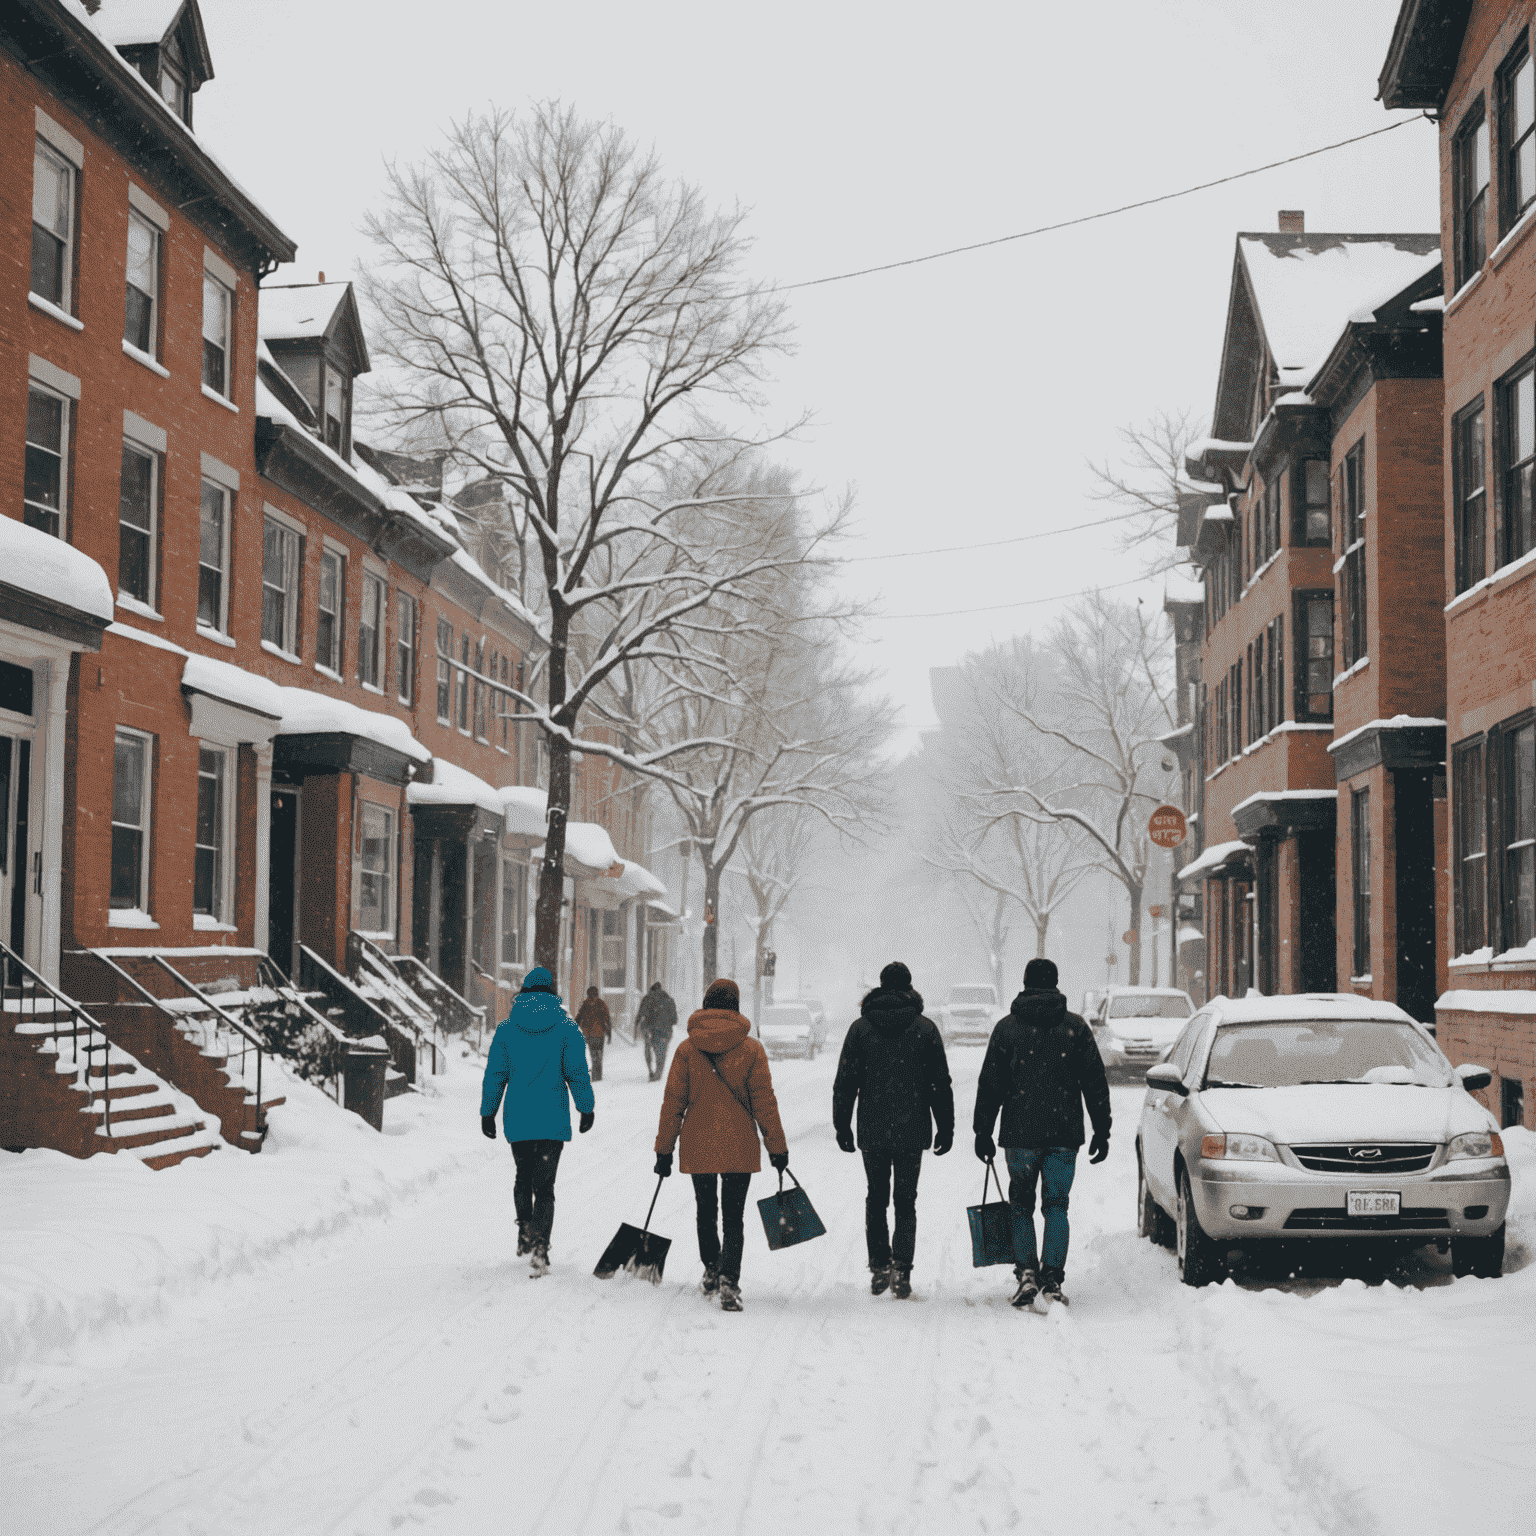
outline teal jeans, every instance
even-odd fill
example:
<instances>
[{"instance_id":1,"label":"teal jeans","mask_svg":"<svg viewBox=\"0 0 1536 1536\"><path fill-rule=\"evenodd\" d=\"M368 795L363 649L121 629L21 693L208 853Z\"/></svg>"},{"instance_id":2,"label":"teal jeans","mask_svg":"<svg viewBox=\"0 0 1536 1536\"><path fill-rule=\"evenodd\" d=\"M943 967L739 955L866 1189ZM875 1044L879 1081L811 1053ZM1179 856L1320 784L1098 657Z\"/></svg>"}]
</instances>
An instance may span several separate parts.
<instances>
[{"instance_id":1,"label":"teal jeans","mask_svg":"<svg viewBox=\"0 0 1536 1536\"><path fill-rule=\"evenodd\" d=\"M1070 1189L1074 1178L1077 1147L1053 1147L1045 1148L1004 1148L1010 1178L1009 1197L1012 1218L1015 1264L1022 1268L1034 1269L1038 1265L1034 1219L1037 1181L1041 1186L1044 1233L1040 1262L1044 1268L1063 1271L1068 1250L1069 1238L1068 1206Z\"/></svg>"}]
</instances>

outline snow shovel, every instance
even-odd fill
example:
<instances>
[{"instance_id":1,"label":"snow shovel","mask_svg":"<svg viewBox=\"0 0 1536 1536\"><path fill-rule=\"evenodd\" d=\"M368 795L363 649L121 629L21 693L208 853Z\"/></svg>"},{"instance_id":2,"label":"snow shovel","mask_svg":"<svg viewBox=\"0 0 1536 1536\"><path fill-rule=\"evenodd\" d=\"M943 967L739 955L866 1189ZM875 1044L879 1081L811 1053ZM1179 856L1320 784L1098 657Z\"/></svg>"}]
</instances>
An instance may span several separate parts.
<instances>
[{"instance_id":1,"label":"snow shovel","mask_svg":"<svg viewBox=\"0 0 1536 1536\"><path fill-rule=\"evenodd\" d=\"M779 1191L757 1202L770 1250L776 1250L795 1245L825 1234L826 1229L792 1171L788 1174L796 1187L786 1192L783 1187L784 1170L779 1173Z\"/></svg>"},{"instance_id":2,"label":"snow shovel","mask_svg":"<svg viewBox=\"0 0 1536 1536\"><path fill-rule=\"evenodd\" d=\"M973 1248L973 1268L1015 1263L1013 1241L1011 1207L1007 1201L1002 1199L1002 1190L993 1159L988 1158L983 1183L983 1203L967 1208ZM998 1202L986 1203L988 1175L996 1185L1000 1198Z\"/></svg>"},{"instance_id":3,"label":"snow shovel","mask_svg":"<svg viewBox=\"0 0 1536 1536\"><path fill-rule=\"evenodd\" d=\"M609 1279L621 1268L656 1285L660 1283L671 1240L648 1232L648 1227L663 1180L659 1177L643 1228L637 1229L627 1223L621 1224L615 1237L606 1248L593 1272L596 1278Z\"/></svg>"}]
</instances>

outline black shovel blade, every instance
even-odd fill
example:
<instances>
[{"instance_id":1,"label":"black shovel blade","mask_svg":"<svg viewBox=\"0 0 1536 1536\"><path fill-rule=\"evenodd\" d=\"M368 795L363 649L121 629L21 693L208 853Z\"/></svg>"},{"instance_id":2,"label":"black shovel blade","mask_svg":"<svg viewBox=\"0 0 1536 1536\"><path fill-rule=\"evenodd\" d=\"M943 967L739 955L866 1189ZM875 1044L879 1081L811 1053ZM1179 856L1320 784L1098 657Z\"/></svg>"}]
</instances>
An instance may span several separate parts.
<instances>
[{"instance_id":1,"label":"black shovel blade","mask_svg":"<svg viewBox=\"0 0 1536 1536\"><path fill-rule=\"evenodd\" d=\"M627 1265L641 1249L647 1234L627 1223L622 1223L613 1239L602 1254L593 1273L596 1278L609 1279L621 1268Z\"/></svg>"},{"instance_id":2,"label":"black shovel blade","mask_svg":"<svg viewBox=\"0 0 1536 1536\"><path fill-rule=\"evenodd\" d=\"M640 1246L623 1267L638 1278L648 1280L654 1285L660 1284L668 1251L672 1240L653 1234L643 1233Z\"/></svg>"}]
</instances>

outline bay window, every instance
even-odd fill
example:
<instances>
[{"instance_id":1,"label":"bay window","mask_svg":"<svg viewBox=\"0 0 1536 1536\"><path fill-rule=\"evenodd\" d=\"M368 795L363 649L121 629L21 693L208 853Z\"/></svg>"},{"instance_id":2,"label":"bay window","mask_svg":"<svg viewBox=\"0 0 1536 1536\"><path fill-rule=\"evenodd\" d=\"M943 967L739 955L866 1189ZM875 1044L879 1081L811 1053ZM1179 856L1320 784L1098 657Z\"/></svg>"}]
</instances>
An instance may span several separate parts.
<instances>
[{"instance_id":1,"label":"bay window","mask_svg":"<svg viewBox=\"0 0 1536 1536\"><path fill-rule=\"evenodd\" d=\"M1296 676L1295 683L1295 720L1307 722L1328 722L1333 718L1332 683L1334 674L1333 597L1329 591L1304 591L1296 593L1293 629Z\"/></svg>"},{"instance_id":2,"label":"bay window","mask_svg":"<svg viewBox=\"0 0 1536 1536\"><path fill-rule=\"evenodd\" d=\"M1292 493L1297 503L1298 516L1293 517L1293 535L1297 542L1312 546L1328 547L1332 543L1328 460L1321 458L1303 460L1292 486Z\"/></svg>"}]
</instances>

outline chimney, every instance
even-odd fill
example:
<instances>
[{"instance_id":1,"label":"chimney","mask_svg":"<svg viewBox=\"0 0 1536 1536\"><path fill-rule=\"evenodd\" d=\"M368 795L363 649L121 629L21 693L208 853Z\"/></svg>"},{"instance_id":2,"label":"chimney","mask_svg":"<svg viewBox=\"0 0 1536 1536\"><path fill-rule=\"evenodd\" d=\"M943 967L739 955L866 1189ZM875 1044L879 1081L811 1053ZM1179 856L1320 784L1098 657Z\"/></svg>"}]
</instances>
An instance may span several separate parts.
<instances>
[{"instance_id":1,"label":"chimney","mask_svg":"<svg viewBox=\"0 0 1536 1536\"><path fill-rule=\"evenodd\" d=\"M1278 215L1278 222L1279 232L1286 234L1301 235L1305 234L1305 216L1303 210L1279 210Z\"/></svg>"},{"instance_id":2,"label":"chimney","mask_svg":"<svg viewBox=\"0 0 1536 1536\"><path fill-rule=\"evenodd\" d=\"M318 273L318 283L323 286L326 282L326 276L323 270ZM1282 228L1284 228L1284 222L1285 215L1282 215Z\"/></svg>"}]
</instances>

